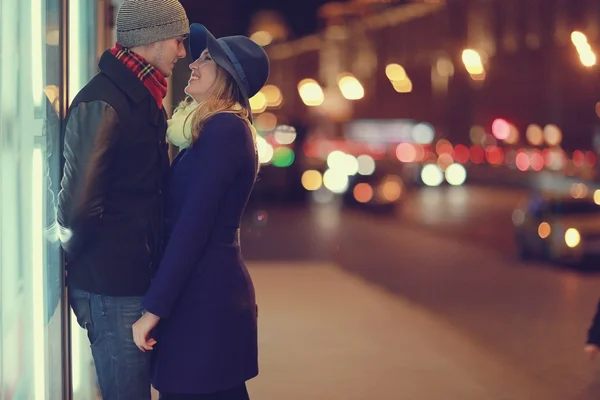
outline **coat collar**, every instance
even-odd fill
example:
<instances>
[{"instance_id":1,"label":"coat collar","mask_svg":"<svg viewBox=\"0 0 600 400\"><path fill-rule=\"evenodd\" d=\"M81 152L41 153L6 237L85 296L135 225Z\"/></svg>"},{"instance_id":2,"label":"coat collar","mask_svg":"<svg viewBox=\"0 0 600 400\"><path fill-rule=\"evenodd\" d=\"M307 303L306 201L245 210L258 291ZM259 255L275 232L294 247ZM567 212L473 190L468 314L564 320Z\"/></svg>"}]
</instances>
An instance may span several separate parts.
<instances>
[{"instance_id":1,"label":"coat collar","mask_svg":"<svg viewBox=\"0 0 600 400\"><path fill-rule=\"evenodd\" d=\"M151 95L150 91L146 88L142 82L134 76L132 72L121 62L118 60L107 50L102 55L98 64L100 71L106 75L110 79L130 98L136 103L139 103L147 97Z\"/></svg>"}]
</instances>

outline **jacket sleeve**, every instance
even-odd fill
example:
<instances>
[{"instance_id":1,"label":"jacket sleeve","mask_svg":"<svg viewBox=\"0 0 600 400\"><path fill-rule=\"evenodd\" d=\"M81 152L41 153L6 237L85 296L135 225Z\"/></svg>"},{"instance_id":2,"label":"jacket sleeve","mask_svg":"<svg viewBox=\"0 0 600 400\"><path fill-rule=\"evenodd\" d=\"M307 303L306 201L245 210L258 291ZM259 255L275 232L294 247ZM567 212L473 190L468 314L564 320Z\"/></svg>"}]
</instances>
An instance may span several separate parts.
<instances>
[{"instance_id":1,"label":"jacket sleeve","mask_svg":"<svg viewBox=\"0 0 600 400\"><path fill-rule=\"evenodd\" d=\"M194 268L201 257L213 226L221 200L239 170L240 160L247 142L247 132L244 127L244 122L236 117L228 114L220 114L207 121L198 141L189 149L186 156L193 171L186 198L183 202L183 207L171 233L164 255L155 277L143 302L144 309L162 318L168 317L172 308Z\"/></svg>"},{"instance_id":2,"label":"jacket sleeve","mask_svg":"<svg viewBox=\"0 0 600 400\"><path fill-rule=\"evenodd\" d=\"M592 323L588 331L588 336L587 343L596 345L600 347L600 303L599 301L596 312L592 321Z\"/></svg>"},{"instance_id":3,"label":"jacket sleeve","mask_svg":"<svg viewBox=\"0 0 600 400\"><path fill-rule=\"evenodd\" d=\"M65 162L61 188L58 197L57 219L62 248L68 253L75 254L86 244L102 216L104 210L107 182L107 177L112 155L118 136L119 119L114 109L108 104L102 101L93 101L78 104L70 110L65 129L64 140L64 152Z\"/></svg>"}]
</instances>

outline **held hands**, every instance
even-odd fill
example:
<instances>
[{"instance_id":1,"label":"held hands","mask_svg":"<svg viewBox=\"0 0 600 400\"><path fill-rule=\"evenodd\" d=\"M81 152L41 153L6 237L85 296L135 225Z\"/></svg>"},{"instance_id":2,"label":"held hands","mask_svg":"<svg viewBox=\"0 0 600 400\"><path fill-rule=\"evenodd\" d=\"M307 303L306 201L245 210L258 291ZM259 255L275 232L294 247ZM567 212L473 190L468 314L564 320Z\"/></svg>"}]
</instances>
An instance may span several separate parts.
<instances>
[{"instance_id":1,"label":"held hands","mask_svg":"<svg viewBox=\"0 0 600 400\"><path fill-rule=\"evenodd\" d=\"M152 351L153 347L157 342L154 338L150 338L150 333L156 326L160 320L158 316L147 311L140 319L134 323L132 327L133 333L133 338L135 343L139 349L143 352L147 350Z\"/></svg>"},{"instance_id":2,"label":"held hands","mask_svg":"<svg viewBox=\"0 0 600 400\"><path fill-rule=\"evenodd\" d=\"M587 354L589 359L591 360L595 359L600 352L600 347L596 346L598 345L591 344L587 344L584 348L585 353Z\"/></svg>"}]
</instances>

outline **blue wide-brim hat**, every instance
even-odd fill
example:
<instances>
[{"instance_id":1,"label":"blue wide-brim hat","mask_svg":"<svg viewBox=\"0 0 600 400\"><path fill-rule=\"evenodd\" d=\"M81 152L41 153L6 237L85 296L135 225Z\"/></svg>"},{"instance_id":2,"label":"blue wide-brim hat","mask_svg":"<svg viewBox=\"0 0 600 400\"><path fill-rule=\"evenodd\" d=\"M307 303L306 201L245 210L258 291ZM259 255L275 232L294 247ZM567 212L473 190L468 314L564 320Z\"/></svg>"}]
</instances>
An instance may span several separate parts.
<instances>
[{"instance_id":1,"label":"blue wide-brim hat","mask_svg":"<svg viewBox=\"0 0 600 400\"><path fill-rule=\"evenodd\" d=\"M217 39L212 35L204 25L195 23L190 25L189 44L189 51L194 61L198 59L203 51L207 48L215 63L225 69L234 79L241 90L245 107L250 109L249 98L255 95L264 85L268 79L270 68L268 56L262 47L247 37L241 35L224 37Z\"/></svg>"}]
</instances>

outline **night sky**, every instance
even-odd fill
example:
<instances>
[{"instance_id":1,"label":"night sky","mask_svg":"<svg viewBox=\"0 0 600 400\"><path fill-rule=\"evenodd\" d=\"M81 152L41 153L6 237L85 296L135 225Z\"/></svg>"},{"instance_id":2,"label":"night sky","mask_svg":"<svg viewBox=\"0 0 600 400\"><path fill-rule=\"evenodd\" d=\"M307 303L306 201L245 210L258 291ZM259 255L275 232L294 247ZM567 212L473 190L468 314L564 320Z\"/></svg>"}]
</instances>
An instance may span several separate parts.
<instances>
[{"instance_id":1,"label":"night sky","mask_svg":"<svg viewBox=\"0 0 600 400\"><path fill-rule=\"evenodd\" d=\"M314 33L318 27L317 13L318 7L332 0L297 0L293 1L287 0L245 0L244 7L248 10L247 15L251 14L262 9L270 9L280 12L288 22L293 33L296 37Z\"/></svg>"},{"instance_id":2,"label":"night sky","mask_svg":"<svg viewBox=\"0 0 600 400\"><path fill-rule=\"evenodd\" d=\"M248 29L252 15L258 11L266 9L280 12L287 21L291 30L291 38L303 36L313 33L321 28L320 23L317 18L317 11L320 6L332 0L210 0L180 0L187 12L191 22L197 22L205 24L216 35L248 34ZM219 2L219 7L214 5Z\"/></svg>"}]
</instances>

